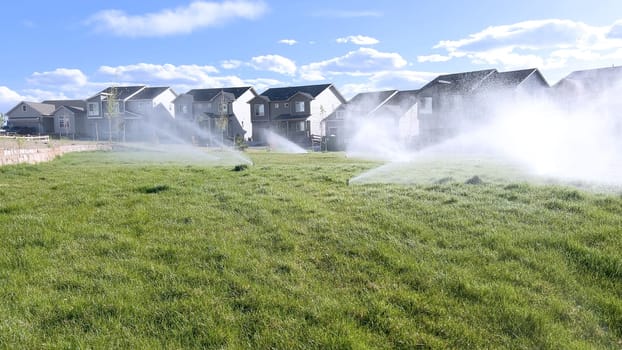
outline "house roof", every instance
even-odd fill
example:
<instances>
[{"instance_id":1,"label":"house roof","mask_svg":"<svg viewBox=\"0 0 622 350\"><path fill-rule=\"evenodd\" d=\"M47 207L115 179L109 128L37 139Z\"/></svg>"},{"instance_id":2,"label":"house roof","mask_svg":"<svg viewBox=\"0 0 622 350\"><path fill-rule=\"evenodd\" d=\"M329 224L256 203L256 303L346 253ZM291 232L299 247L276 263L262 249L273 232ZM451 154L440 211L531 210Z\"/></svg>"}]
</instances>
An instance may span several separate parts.
<instances>
[{"instance_id":1,"label":"house roof","mask_svg":"<svg viewBox=\"0 0 622 350\"><path fill-rule=\"evenodd\" d=\"M335 119L337 112L344 111L357 111L364 115L368 115L381 107L384 103L398 92L397 90L388 90L384 91L364 92L356 95L345 103L341 105L324 119Z\"/></svg>"},{"instance_id":2,"label":"house roof","mask_svg":"<svg viewBox=\"0 0 622 350\"><path fill-rule=\"evenodd\" d=\"M85 109L86 107L86 101L84 100L48 100L41 102L44 104L51 104L58 108L62 106L68 106Z\"/></svg>"},{"instance_id":3,"label":"house roof","mask_svg":"<svg viewBox=\"0 0 622 350\"><path fill-rule=\"evenodd\" d=\"M433 88L440 92L454 94L467 94L472 92L480 86L488 77L497 72L496 69L485 70L457 73L444 75L440 75L420 89L420 93L424 93L428 90Z\"/></svg>"},{"instance_id":4,"label":"house roof","mask_svg":"<svg viewBox=\"0 0 622 350\"><path fill-rule=\"evenodd\" d=\"M614 67L609 67L587 70L574 71L553 86L557 88L564 86L572 86L576 88L593 92L604 89L614 87L622 83L622 66L612 66Z\"/></svg>"},{"instance_id":5,"label":"house roof","mask_svg":"<svg viewBox=\"0 0 622 350\"><path fill-rule=\"evenodd\" d=\"M332 84L320 84L322 85L317 85L297 86L291 87L271 88L263 92L260 96L264 97L271 101L286 101L298 93L302 93L307 94L314 98L324 91L332 86Z\"/></svg>"},{"instance_id":6,"label":"house roof","mask_svg":"<svg viewBox=\"0 0 622 350\"><path fill-rule=\"evenodd\" d=\"M44 116L48 116L53 114L57 107L52 104L38 103L36 102L22 101L13 108L8 112L6 114L10 115L16 109L23 104L27 105L28 106L39 113L40 115Z\"/></svg>"},{"instance_id":7,"label":"house roof","mask_svg":"<svg viewBox=\"0 0 622 350\"><path fill-rule=\"evenodd\" d=\"M247 87L237 87L221 88L199 89L193 89L185 93L189 95L193 95L194 101L210 101L222 91L232 94L234 97L234 99L237 99L243 94L253 87L245 86Z\"/></svg>"},{"instance_id":8,"label":"house roof","mask_svg":"<svg viewBox=\"0 0 622 350\"><path fill-rule=\"evenodd\" d=\"M113 89L116 90L116 99L121 100L125 100L131 97L135 94L146 87L142 85L140 86L117 86L109 87L101 91L94 96L88 99L101 95L112 94Z\"/></svg>"},{"instance_id":9,"label":"house roof","mask_svg":"<svg viewBox=\"0 0 622 350\"><path fill-rule=\"evenodd\" d=\"M146 87L130 98L132 100L151 100L156 97L163 93L165 91L171 88L167 87Z\"/></svg>"},{"instance_id":10,"label":"house roof","mask_svg":"<svg viewBox=\"0 0 622 350\"><path fill-rule=\"evenodd\" d=\"M406 90L402 91L399 91L390 97L383 105L379 107L375 113L380 114L386 113L388 112L400 114L404 114L417 103L417 95L420 90Z\"/></svg>"},{"instance_id":11,"label":"house roof","mask_svg":"<svg viewBox=\"0 0 622 350\"><path fill-rule=\"evenodd\" d=\"M485 90L504 89L512 89L516 88L524 81L533 74L540 74L537 68L531 68L529 69L517 70L513 71L501 72L495 72L483 81L480 88Z\"/></svg>"}]
</instances>

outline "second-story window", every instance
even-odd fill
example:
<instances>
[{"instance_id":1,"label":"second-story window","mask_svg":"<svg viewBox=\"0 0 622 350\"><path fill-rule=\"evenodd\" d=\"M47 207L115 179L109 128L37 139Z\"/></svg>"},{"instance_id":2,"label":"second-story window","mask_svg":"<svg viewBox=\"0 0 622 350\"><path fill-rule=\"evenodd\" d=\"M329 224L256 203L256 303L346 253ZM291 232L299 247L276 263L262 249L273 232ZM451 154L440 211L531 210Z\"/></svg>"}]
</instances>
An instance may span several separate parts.
<instances>
[{"instance_id":1,"label":"second-story window","mask_svg":"<svg viewBox=\"0 0 622 350\"><path fill-rule=\"evenodd\" d=\"M265 115L264 106L263 104L255 104L254 107L254 115L257 116L263 116Z\"/></svg>"},{"instance_id":2,"label":"second-story window","mask_svg":"<svg viewBox=\"0 0 622 350\"><path fill-rule=\"evenodd\" d=\"M23 105L22 106L22 110L24 113L27 109L27 108L25 104Z\"/></svg>"},{"instance_id":3,"label":"second-story window","mask_svg":"<svg viewBox=\"0 0 622 350\"><path fill-rule=\"evenodd\" d=\"M274 105L275 109L278 109L279 107L279 103L275 103Z\"/></svg>"},{"instance_id":4,"label":"second-story window","mask_svg":"<svg viewBox=\"0 0 622 350\"><path fill-rule=\"evenodd\" d=\"M91 116L95 116L99 115L99 104L97 103L89 102L88 105L88 115Z\"/></svg>"},{"instance_id":5,"label":"second-story window","mask_svg":"<svg viewBox=\"0 0 622 350\"><path fill-rule=\"evenodd\" d=\"M304 101L296 101L295 104L295 112L305 112L305 105Z\"/></svg>"}]
</instances>

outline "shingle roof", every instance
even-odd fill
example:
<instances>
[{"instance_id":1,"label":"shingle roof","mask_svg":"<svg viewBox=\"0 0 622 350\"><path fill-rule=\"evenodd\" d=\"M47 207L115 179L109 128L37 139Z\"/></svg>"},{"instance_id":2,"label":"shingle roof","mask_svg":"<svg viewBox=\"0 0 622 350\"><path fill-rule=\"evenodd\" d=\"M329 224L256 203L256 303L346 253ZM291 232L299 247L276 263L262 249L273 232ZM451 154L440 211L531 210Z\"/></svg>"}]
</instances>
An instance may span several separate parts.
<instances>
[{"instance_id":1,"label":"shingle roof","mask_svg":"<svg viewBox=\"0 0 622 350\"><path fill-rule=\"evenodd\" d=\"M53 104L49 104L32 102L22 102L35 110L42 115L52 115L56 108Z\"/></svg>"},{"instance_id":2,"label":"shingle roof","mask_svg":"<svg viewBox=\"0 0 622 350\"><path fill-rule=\"evenodd\" d=\"M622 83L622 67L618 66L610 67L587 70L575 71L571 73L556 84L555 87L559 87L563 85L569 84L579 89L585 89L596 92L596 91L616 86Z\"/></svg>"},{"instance_id":3,"label":"shingle roof","mask_svg":"<svg viewBox=\"0 0 622 350\"><path fill-rule=\"evenodd\" d=\"M222 91L228 93L233 94L234 98L237 99L243 94L252 88L248 86L246 87L237 87L221 88L199 89L194 89L187 92L188 95L192 95L195 101L211 101L216 95Z\"/></svg>"},{"instance_id":4,"label":"shingle roof","mask_svg":"<svg viewBox=\"0 0 622 350\"><path fill-rule=\"evenodd\" d=\"M359 113L363 116L367 115L380 107L383 103L399 92L396 90L388 90L384 91L364 92L356 95L333 111L326 119L335 119L338 111L350 111L350 114Z\"/></svg>"},{"instance_id":5,"label":"shingle roof","mask_svg":"<svg viewBox=\"0 0 622 350\"><path fill-rule=\"evenodd\" d=\"M144 86L118 86L114 87L109 87L97 94L111 94L113 90L113 88L116 92L116 99L120 100L124 100L131 96L142 89L146 87Z\"/></svg>"},{"instance_id":6,"label":"shingle roof","mask_svg":"<svg viewBox=\"0 0 622 350\"><path fill-rule=\"evenodd\" d=\"M309 95L313 98L317 97L318 95L331 86L331 84L322 84L320 85L297 86L291 87L271 88L263 92L261 95L267 98L271 101L284 101L289 100L293 96L298 93L304 93Z\"/></svg>"},{"instance_id":7,"label":"shingle roof","mask_svg":"<svg viewBox=\"0 0 622 350\"><path fill-rule=\"evenodd\" d=\"M484 70L467 72L450 74L444 75L440 75L420 89L420 92L424 92L431 88L436 88L439 92L459 94L465 94L470 93L479 87L482 82L492 74L498 72L494 69Z\"/></svg>"},{"instance_id":8,"label":"shingle roof","mask_svg":"<svg viewBox=\"0 0 622 350\"><path fill-rule=\"evenodd\" d=\"M131 100L151 100L159 95L168 89L170 88L168 87L148 87L141 90L135 95L131 97Z\"/></svg>"},{"instance_id":9,"label":"shingle roof","mask_svg":"<svg viewBox=\"0 0 622 350\"><path fill-rule=\"evenodd\" d=\"M51 104L58 108L61 106L69 106L74 107L81 108L84 110L86 107L86 101L84 100L47 100L42 102L42 103L47 104Z\"/></svg>"},{"instance_id":10,"label":"shingle roof","mask_svg":"<svg viewBox=\"0 0 622 350\"><path fill-rule=\"evenodd\" d=\"M501 72L496 72L492 74L482 82L480 88L485 90L500 89L512 89L517 87L526 79L531 75L538 71L535 67L530 69L526 69L513 71Z\"/></svg>"}]
</instances>

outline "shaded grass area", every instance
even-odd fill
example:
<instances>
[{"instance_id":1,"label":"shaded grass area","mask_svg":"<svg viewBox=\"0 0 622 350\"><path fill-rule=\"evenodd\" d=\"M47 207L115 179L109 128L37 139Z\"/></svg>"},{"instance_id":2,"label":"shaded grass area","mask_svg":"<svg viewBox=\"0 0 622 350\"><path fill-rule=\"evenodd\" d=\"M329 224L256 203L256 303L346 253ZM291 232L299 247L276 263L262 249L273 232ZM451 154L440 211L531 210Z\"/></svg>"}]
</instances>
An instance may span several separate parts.
<instances>
[{"instance_id":1,"label":"shaded grass area","mask_svg":"<svg viewBox=\"0 0 622 350\"><path fill-rule=\"evenodd\" d=\"M133 164L111 152L70 154L48 164L0 167L0 315L0 347L13 348L276 348L280 349L325 348L614 348L622 346L622 239L622 197L616 193L591 193L567 187L488 179L488 175L479 173L484 182L473 186L454 179L411 185L375 184L347 187L348 180L378 164L321 153L297 155L251 152L253 165L234 172L234 165L187 164L183 165Z\"/></svg>"}]
</instances>

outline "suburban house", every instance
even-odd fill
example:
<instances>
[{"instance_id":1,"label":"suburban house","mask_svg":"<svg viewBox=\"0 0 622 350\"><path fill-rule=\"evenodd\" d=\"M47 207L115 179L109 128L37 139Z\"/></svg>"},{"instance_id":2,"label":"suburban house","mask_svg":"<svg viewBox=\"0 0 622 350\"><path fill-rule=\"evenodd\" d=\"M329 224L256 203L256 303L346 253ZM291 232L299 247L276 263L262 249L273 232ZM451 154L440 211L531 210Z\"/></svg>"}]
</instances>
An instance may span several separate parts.
<instances>
[{"instance_id":1,"label":"suburban house","mask_svg":"<svg viewBox=\"0 0 622 350\"><path fill-rule=\"evenodd\" d=\"M359 93L330 113L322 122L324 131L323 133L328 139L327 141L331 149L344 150L348 142L361 127L363 123L367 123L370 116L393 96L399 91L395 90L388 90L386 91L380 91Z\"/></svg>"},{"instance_id":2,"label":"suburban house","mask_svg":"<svg viewBox=\"0 0 622 350\"><path fill-rule=\"evenodd\" d=\"M406 90L399 91L392 95L388 100L372 113L374 120L378 122L383 122L393 134L393 137L398 139L400 144L405 145L412 143L414 139L418 136L419 130L417 103L417 98L418 90Z\"/></svg>"},{"instance_id":3,"label":"suburban house","mask_svg":"<svg viewBox=\"0 0 622 350\"><path fill-rule=\"evenodd\" d=\"M252 87L231 87L227 88L193 89L176 97L173 102L178 131L185 135L192 135L201 139L210 139L209 135L234 140L236 137L246 139L251 137L252 131L251 115L247 102L258 95ZM196 130L197 125L201 130Z\"/></svg>"},{"instance_id":4,"label":"suburban house","mask_svg":"<svg viewBox=\"0 0 622 350\"><path fill-rule=\"evenodd\" d=\"M261 144L267 143L271 132L286 138L291 141L300 145L307 146L311 144L313 138L322 136L322 120L346 101L333 84L272 88L249 100L253 128L252 141Z\"/></svg>"},{"instance_id":5,"label":"suburban house","mask_svg":"<svg viewBox=\"0 0 622 350\"><path fill-rule=\"evenodd\" d=\"M457 135L462 130L468 125L468 120L478 118L469 114L477 114L478 110L474 106L477 88L488 78L497 72L493 69L452 74L440 75L419 90L418 98L419 136L419 144L433 144Z\"/></svg>"},{"instance_id":6,"label":"suburban house","mask_svg":"<svg viewBox=\"0 0 622 350\"><path fill-rule=\"evenodd\" d=\"M147 87L132 96L126 101L125 112L123 116L124 122L125 140L151 140L154 138L157 140L162 137L167 137L174 134L174 108L173 101L177 95L170 87Z\"/></svg>"},{"instance_id":7,"label":"suburban house","mask_svg":"<svg viewBox=\"0 0 622 350\"><path fill-rule=\"evenodd\" d=\"M15 130L21 133L32 134L54 134L65 136L82 137L85 133L85 109L86 105L85 101L79 100L48 100L40 103L34 102L23 101L19 103L7 113L8 120L7 125L9 129Z\"/></svg>"},{"instance_id":8,"label":"suburban house","mask_svg":"<svg viewBox=\"0 0 622 350\"><path fill-rule=\"evenodd\" d=\"M609 105L619 99L619 94L622 90L622 67L614 67L609 67L587 70L574 71L554 85L553 85L551 94L560 103L564 106L570 109L579 108L584 108L586 104L596 106L598 99L606 99Z\"/></svg>"},{"instance_id":9,"label":"suburban house","mask_svg":"<svg viewBox=\"0 0 622 350\"><path fill-rule=\"evenodd\" d=\"M171 122L174 117L173 102L176 96L175 92L169 87L123 86L109 87L87 99L87 115L89 134L91 138L100 139L114 138L119 139L142 140L158 137L159 131L172 127L163 123Z\"/></svg>"},{"instance_id":10,"label":"suburban house","mask_svg":"<svg viewBox=\"0 0 622 350\"><path fill-rule=\"evenodd\" d=\"M520 98L544 95L549 86L540 72L536 68L504 72L499 72L495 69L458 73L439 76L421 88L418 93L419 143L424 145L436 143L445 140L473 127L493 116L495 108L501 103L507 106L520 101Z\"/></svg>"},{"instance_id":11,"label":"suburban house","mask_svg":"<svg viewBox=\"0 0 622 350\"><path fill-rule=\"evenodd\" d=\"M62 136L70 136L76 138L86 137L87 133L86 120L86 102L83 100L48 100L41 102L44 104L50 104L55 106L55 110L53 116L54 129L53 133Z\"/></svg>"},{"instance_id":12,"label":"suburban house","mask_svg":"<svg viewBox=\"0 0 622 350\"><path fill-rule=\"evenodd\" d=\"M26 101L22 101L9 111L6 114L8 118L7 125L9 129L18 130L22 133L33 134L40 134L53 133L54 129L54 119L53 114L56 108L54 105L32 102Z\"/></svg>"}]
</instances>

